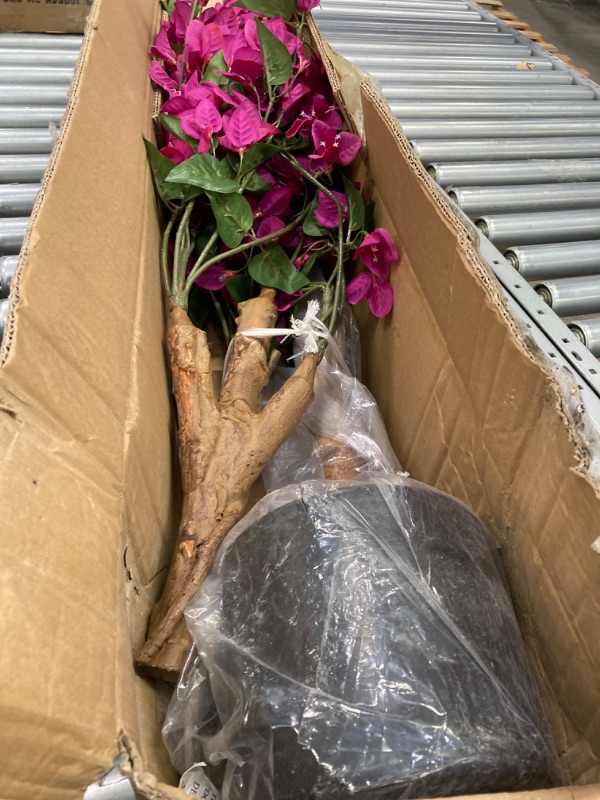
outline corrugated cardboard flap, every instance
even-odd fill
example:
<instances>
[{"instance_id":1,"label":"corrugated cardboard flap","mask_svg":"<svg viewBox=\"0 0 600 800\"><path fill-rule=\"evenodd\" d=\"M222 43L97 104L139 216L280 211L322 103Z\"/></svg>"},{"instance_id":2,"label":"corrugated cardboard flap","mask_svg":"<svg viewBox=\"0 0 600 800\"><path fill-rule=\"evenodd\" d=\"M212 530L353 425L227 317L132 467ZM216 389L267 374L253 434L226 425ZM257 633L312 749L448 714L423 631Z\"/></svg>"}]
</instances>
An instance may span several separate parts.
<instances>
[{"instance_id":1,"label":"corrugated cardboard flap","mask_svg":"<svg viewBox=\"0 0 600 800\"><path fill-rule=\"evenodd\" d=\"M142 140L142 124L150 137L152 94L147 76L148 44L157 26L159 7L141 0L127 0L116 15L110 2L95 6L82 70L77 76L61 144L53 159L43 199L37 204L12 297L10 331L3 348L4 364L0 378L0 429L4 523L2 541L2 629L0 709L7 723L0 734L3 757L0 796L7 799L33 797L60 800L80 798L86 785L110 764L117 750L117 733L124 724L140 738L152 766L169 774L155 710L153 686L134 674L132 651L144 635L148 610L168 561L173 528L172 418L163 341L163 307L158 260L160 241L157 210Z\"/></svg>"}]
</instances>

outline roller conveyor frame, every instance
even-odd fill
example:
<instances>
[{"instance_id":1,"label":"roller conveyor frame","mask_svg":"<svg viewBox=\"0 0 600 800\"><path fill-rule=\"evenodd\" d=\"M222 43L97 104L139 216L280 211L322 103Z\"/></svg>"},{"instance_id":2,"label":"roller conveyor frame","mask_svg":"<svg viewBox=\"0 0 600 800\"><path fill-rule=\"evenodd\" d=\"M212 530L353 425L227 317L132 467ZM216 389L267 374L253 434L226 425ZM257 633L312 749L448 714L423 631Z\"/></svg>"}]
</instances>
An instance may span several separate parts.
<instances>
[{"instance_id":1,"label":"roller conveyor frame","mask_svg":"<svg viewBox=\"0 0 600 800\"><path fill-rule=\"evenodd\" d=\"M480 252L501 285L509 308L520 324L525 334L535 341L537 348L543 352L549 365L555 365L556 376L564 379L564 367L573 375L589 418L600 434L600 362L584 345L580 340L503 255L482 233L478 230ZM513 34L515 46L527 46L533 57L547 59L554 69L568 72L573 78L574 83L592 88L594 96L589 102L600 102L600 86L584 76L575 68L570 66L487 10L468 0L468 6L478 12L483 20L494 22L499 32ZM457 206L453 204L456 214L472 227L473 221ZM350 60L352 55L345 56L343 48L332 45L335 50ZM600 449L595 455L595 465L600 470ZM319 18L327 12L322 9L314 17L319 26ZM415 56L415 69L418 69L418 56ZM322 0L323 4L327 10L327 0ZM404 54L401 59L406 60L409 56ZM397 120L402 126L402 117ZM439 191L446 192L439 186Z\"/></svg>"}]
</instances>

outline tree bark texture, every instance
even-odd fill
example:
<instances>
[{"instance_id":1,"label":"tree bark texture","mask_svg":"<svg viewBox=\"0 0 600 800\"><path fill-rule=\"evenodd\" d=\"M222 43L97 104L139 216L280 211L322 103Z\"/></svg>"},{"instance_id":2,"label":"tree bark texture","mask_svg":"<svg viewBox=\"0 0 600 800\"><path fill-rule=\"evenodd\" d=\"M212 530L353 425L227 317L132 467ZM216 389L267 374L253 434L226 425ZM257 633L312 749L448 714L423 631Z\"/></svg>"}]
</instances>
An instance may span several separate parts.
<instances>
[{"instance_id":1,"label":"tree bark texture","mask_svg":"<svg viewBox=\"0 0 600 800\"><path fill-rule=\"evenodd\" d=\"M313 383L318 360L316 355L306 355L297 370L261 410L261 398L277 359L267 360L268 341L244 336L242 332L252 327L273 327L277 314L273 305L274 291L263 289L260 296L240 304L237 325L219 398L215 395L209 350L205 332L193 325L182 307L172 307L167 338L178 417L178 433L183 492L182 517L175 550L162 596L151 615L147 639L137 659L139 665L173 678L180 672L191 643L182 613L204 580L224 537L244 513L250 488L274 453L294 429L313 398Z\"/></svg>"}]
</instances>

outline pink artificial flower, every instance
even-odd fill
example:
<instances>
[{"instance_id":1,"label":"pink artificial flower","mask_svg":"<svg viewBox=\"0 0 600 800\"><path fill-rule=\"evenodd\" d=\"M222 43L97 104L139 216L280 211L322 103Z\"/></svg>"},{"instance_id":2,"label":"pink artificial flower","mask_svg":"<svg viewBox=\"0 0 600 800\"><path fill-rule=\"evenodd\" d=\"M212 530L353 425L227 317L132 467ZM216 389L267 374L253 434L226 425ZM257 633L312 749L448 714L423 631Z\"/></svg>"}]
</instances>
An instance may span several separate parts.
<instances>
[{"instance_id":1,"label":"pink artificial flower","mask_svg":"<svg viewBox=\"0 0 600 800\"><path fill-rule=\"evenodd\" d=\"M333 128L320 120L315 120L312 129L312 137L316 152L307 156L311 159L322 159L345 166L351 163L360 149L362 142L358 135L342 131L338 132Z\"/></svg>"},{"instance_id":2,"label":"pink artificial flower","mask_svg":"<svg viewBox=\"0 0 600 800\"><path fill-rule=\"evenodd\" d=\"M218 111L224 104L233 106L237 102L220 87L210 81L199 84L198 79L198 73L194 72L190 78L182 85L182 94L175 95L165 102L160 112L179 117L192 115L196 107L203 102L209 100Z\"/></svg>"},{"instance_id":3,"label":"pink artificial flower","mask_svg":"<svg viewBox=\"0 0 600 800\"><path fill-rule=\"evenodd\" d=\"M226 269L222 264L214 264L208 268L198 276L194 282L197 286L210 291L218 291L224 288L225 281L234 275L234 271Z\"/></svg>"},{"instance_id":4,"label":"pink artificial flower","mask_svg":"<svg viewBox=\"0 0 600 800\"><path fill-rule=\"evenodd\" d=\"M303 54L303 45L300 39L290 32L285 22L279 17L261 20L266 28L280 41L285 45L291 56L295 54L299 55ZM250 17L244 27L244 34L249 46L258 51L261 50L256 27L256 17Z\"/></svg>"},{"instance_id":5,"label":"pink artificial flower","mask_svg":"<svg viewBox=\"0 0 600 800\"><path fill-rule=\"evenodd\" d=\"M297 0L297 6L299 11L303 13L309 12L316 7L320 5L320 0Z\"/></svg>"},{"instance_id":6,"label":"pink artificial flower","mask_svg":"<svg viewBox=\"0 0 600 800\"><path fill-rule=\"evenodd\" d=\"M192 5L192 0L176 0L173 11L171 15L171 35L175 34L176 43L183 45L186 37L186 31L191 19Z\"/></svg>"},{"instance_id":7,"label":"pink artificial flower","mask_svg":"<svg viewBox=\"0 0 600 800\"><path fill-rule=\"evenodd\" d=\"M370 308L373 315L380 318L386 316L391 311L394 301L394 295L393 288L387 280L368 271L359 274L354 277L349 284L346 291L346 298L349 304L353 305L358 303L366 297Z\"/></svg>"},{"instance_id":8,"label":"pink artificial flower","mask_svg":"<svg viewBox=\"0 0 600 800\"><path fill-rule=\"evenodd\" d=\"M301 184L303 180L302 176L294 168L281 153L276 153L267 163L268 168L274 172L279 176L285 178L288 185L295 184Z\"/></svg>"},{"instance_id":9,"label":"pink artificial flower","mask_svg":"<svg viewBox=\"0 0 600 800\"><path fill-rule=\"evenodd\" d=\"M161 113L173 116L179 116L183 113L189 110L190 107L185 98L180 95L175 95L165 102L161 108Z\"/></svg>"},{"instance_id":10,"label":"pink artificial flower","mask_svg":"<svg viewBox=\"0 0 600 800\"><path fill-rule=\"evenodd\" d=\"M292 305L295 300L302 296L302 292L298 291L292 294L289 294L282 291L278 291L275 298L274 303L275 308L280 312L287 311Z\"/></svg>"},{"instance_id":11,"label":"pink artificial flower","mask_svg":"<svg viewBox=\"0 0 600 800\"><path fill-rule=\"evenodd\" d=\"M247 85L255 83L262 80L264 72L264 67L262 55L258 52L249 47L241 47L236 49L227 71L221 73L226 77L231 79L238 83Z\"/></svg>"},{"instance_id":12,"label":"pink artificial flower","mask_svg":"<svg viewBox=\"0 0 600 800\"><path fill-rule=\"evenodd\" d=\"M311 89L316 94L323 95L327 100L329 104L334 103L334 97L321 59L317 53L313 53L310 58L308 64L304 65L302 72L302 79Z\"/></svg>"},{"instance_id":13,"label":"pink artificial flower","mask_svg":"<svg viewBox=\"0 0 600 800\"><path fill-rule=\"evenodd\" d=\"M225 133L220 139L220 143L227 149L243 154L253 145L278 132L279 128L263 121L255 105L250 100L244 99L229 115L224 115Z\"/></svg>"},{"instance_id":14,"label":"pink artificial flower","mask_svg":"<svg viewBox=\"0 0 600 800\"><path fill-rule=\"evenodd\" d=\"M169 135L169 139L167 145L160 150L161 153L172 160L177 165L183 162L194 154L194 150L190 145L183 141Z\"/></svg>"},{"instance_id":15,"label":"pink artificial flower","mask_svg":"<svg viewBox=\"0 0 600 800\"><path fill-rule=\"evenodd\" d=\"M189 71L197 69L200 64L205 64L217 53L225 47L225 39L221 30L217 24L213 23L206 24L197 19L189 24L186 34L186 43L184 49L184 54L187 67Z\"/></svg>"},{"instance_id":16,"label":"pink artificial flower","mask_svg":"<svg viewBox=\"0 0 600 800\"><path fill-rule=\"evenodd\" d=\"M297 53L298 57L304 53L304 46L301 40L296 36L290 32L285 22L280 17L275 17L270 19L264 20L265 27L280 41L286 46L290 55L293 56Z\"/></svg>"},{"instance_id":17,"label":"pink artificial flower","mask_svg":"<svg viewBox=\"0 0 600 800\"><path fill-rule=\"evenodd\" d=\"M266 192L261 198L258 204L256 212L256 217L280 216L288 213L290 204L293 196L293 192L289 187L284 185L275 187Z\"/></svg>"},{"instance_id":18,"label":"pink artificial flower","mask_svg":"<svg viewBox=\"0 0 600 800\"><path fill-rule=\"evenodd\" d=\"M222 130L223 125L223 121L212 100L206 99L198 104L194 110L181 115L181 123L182 131L188 135L199 140L198 153L206 153L210 148L212 135Z\"/></svg>"},{"instance_id":19,"label":"pink artificial flower","mask_svg":"<svg viewBox=\"0 0 600 800\"><path fill-rule=\"evenodd\" d=\"M168 37L168 29L170 25L169 21L165 20L161 24L160 30L156 37L153 45L150 49L151 55L161 59L168 64L175 65L177 60L176 54L172 47Z\"/></svg>"},{"instance_id":20,"label":"pink artificial flower","mask_svg":"<svg viewBox=\"0 0 600 800\"><path fill-rule=\"evenodd\" d=\"M257 175L264 181L269 184L269 186L273 187L276 185L276 181L274 177L271 172L262 165L256 169Z\"/></svg>"},{"instance_id":21,"label":"pink artificial flower","mask_svg":"<svg viewBox=\"0 0 600 800\"><path fill-rule=\"evenodd\" d=\"M393 288L388 280L392 264L397 260L398 254L390 234L384 229L378 228L366 237L355 252L354 259L361 257L368 271L361 273L354 277L347 287L346 295L347 301L351 304L356 304L366 297L372 313L377 317L384 317L391 311L394 301L394 295Z\"/></svg>"},{"instance_id":22,"label":"pink artificial flower","mask_svg":"<svg viewBox=\"0 0 600 800\"><path fill-rule=\"evenodd\" d=\"M262 238L268 235L272 234L285 228L285 224L278 216L268 216L261 220L261 221L256 232L256 238Z\"/></svg>"},{"instance_id":23,"label":"pink artificial flower","mask_svg":"<svg viewBox=\"0 0 600 800\"><path fill-rule=\"evenodd\" d=\"M376 228L374 231L366 236L359 247L355 250L354 260L361 258L364 264L374 273L387 277L393 264L398 260L398 253L392 238L388 231L383 228Z\"/></svg>"},{"instance_id":24,"label":"pink artificial flower","mask_svg":"<svg viewBox=\"0 0 600 800\"><path fill-rule=\"evenodd\" d=\"M326 228L337 228L339 220L338 215L338 209L334 201L327 196L322 190L318 190L318 196L319 204L315 210L315 217L318 223ZM347 217L347 200L344 194L333 191L332 194L338 199L342 206L342 218L344 222Z\"/></svg>"},{"instance_id":25,"label":"pink artificial flower","mask_svg":"<svg viewBox=\"0 0 600 800\"><path fill-rule=\"evenodd\" d=\"M284 120L291 117L297 110L300 105L306 102L308 98L312 95L310 88L300 81L292 78L281 87L282 92L281 107L285 113Z\"/></svg>"},{"instance_id":26,"label":"pink artificial flower","mask_svg":"<svg viewBox=\"0 0 600 800\"><path fill-rule=\"evenodd\" d=\"M173 95L178 92L178 84L176 80L168 74L163 65L158 61L152 61L149 72L149 76L152 81L171 95Z\"/></svg>"},{"instance_id":27,"label":"pink artificial flower","mask_svg":"<svg viewBox=\"0 0 600 800\"><path fill-rule=\"evenodd\" d=\"M342 127L342 120L336 109L335 105L330 104L322 95L314 95L309 86L304 83L300 85L310 100L304 107L297 118L291 125L286 134L288 138L297 134L306 139L310 138L313 124L318 119L325 123L337 131ZM285 107L282 102L282 107Z\"/></svg>"},{"instance_id":28,"label":"pink artificial flower","mask_svg":"<svg viewBox=\"0 0 600 800\"><path fill-rule=\"evenodd\" d=\"M228 65L232 63L235 58L238 51L249 47L260 54L259 48L254 48L249 43L245 34L245 29L240 29L232 36L228 37L226 45L223 53L225 61Z\"/></svg>"},{"instance_id":29,"label":"pink artificial flower","mask_svg":"<svg viewBox=\"0 0 600 800\"><path fill-rule=\"evenodd\" d=\"M242 8L231 8L223 5L217 10L213 20L215 24L217 24L224 36L233 36L239 30L240 24L240 19L242 12Z\"/></svg>"}]
</instances>

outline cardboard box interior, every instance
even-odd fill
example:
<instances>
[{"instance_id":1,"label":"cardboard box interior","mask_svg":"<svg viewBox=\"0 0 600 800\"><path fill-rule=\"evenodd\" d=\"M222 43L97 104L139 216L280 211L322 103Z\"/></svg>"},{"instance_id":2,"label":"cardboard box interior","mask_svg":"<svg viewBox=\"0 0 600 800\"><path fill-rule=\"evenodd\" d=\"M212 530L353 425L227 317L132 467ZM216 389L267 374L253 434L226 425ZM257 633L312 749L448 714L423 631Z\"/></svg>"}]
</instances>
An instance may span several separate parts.
<instances>
[{"instance_id":1,"label":"cardboard box interior","mask_svg":"<svg viewBox=\"0 0 600 800\"><path fill-rule=\"evenodd\" d=\"M145 768L167 784L175 780L160 740L160 712L154 684L135 674L132 655L141 644L150 608L164 578L177 521L177 468L173 456L173 418L163 340L164 309L158 264L160 221L140 134L151 136L152 91L146 76L148 45L159 21L159 4L146 0L95 3L64 127L35 210L13 290L10 320L0 355L0 436L3 497L1 686L0 789L1 800L71 800L112 763L121 729L139 746ZM600 532L600 490L588 474L589 451L562 390L511 319L485 265L480 261L467 232L454 218L375 95L366 93L363 108L378 221L394 231L403 257L393 277L397 300L392 318L380 322L362 315L365 378L380 404L395 449L411 475L458 496L483 518L500 545L514 599L570 784L600 783L600 555L590 547ZM600 788L588 786L525 796L593 798ZM160 789L151 775L144 775L149 797L186 796Z\"/></svg>"}]
</instances>

